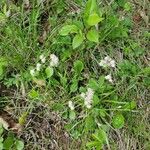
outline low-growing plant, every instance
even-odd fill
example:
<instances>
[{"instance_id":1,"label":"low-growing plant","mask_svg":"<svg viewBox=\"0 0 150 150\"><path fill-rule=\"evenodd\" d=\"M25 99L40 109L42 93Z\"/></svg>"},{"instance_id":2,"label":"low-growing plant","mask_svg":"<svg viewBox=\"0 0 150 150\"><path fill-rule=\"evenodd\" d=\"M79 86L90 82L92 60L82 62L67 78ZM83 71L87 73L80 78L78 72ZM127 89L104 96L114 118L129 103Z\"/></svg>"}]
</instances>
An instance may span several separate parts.
<instances>
[{"instance_id":1,"label":"low-growing plant","mask_svg":"<svg viewBox=\"0 0 150 150\"><path fill-rule=\"evenodd\" d=\"M7 134L5 133L5 129L3 127L1 123L0 124L0 150L5 150L3 149L8 150L12 149L19 150L23 150L24 148L24 142L15 137L15 135L14 134L10 132Z\"/></svg>"},{"instance_id":2,"label":"low-growing plant","mask_svg":"<svg viewBox=\"0 0 150 150\"><path fill-rule=\"evenodd\" d=\"M3 40L0 50L0 81L8 88L15 86L21 91L22 95L21 100L25 100L20 105L26 105L20 113L19 122L23 127L33 110L34 105L38 105L37 112L41 104L47 109L57 113L64 122L64 127L74 141L81 140L80 149L94 149L98 150L102 149L106 146L110 150L111 144L110 134L114 132L118 133L121 129L128 126L128 121L132 112L137 114L137 97L136 92L140 86L144 86L141 88L149 87L149 78L150 72L149 67L142 68L134 58L142 57L145 53L140 44L129 37L133 24L130 16L127 12L132 12L132 7L131 3L124 0L118 0L110 3L108 6L104 7L95 0L89 0L85 3L80 1L75 2L85 7L80 9L74 15L67 15L66 10L67 2L60 1L61 5L57 6L57 1L53 1L49 7L49 3L39 2L29 2L29 6L24 8L24 5L15 6L10 4L10 8L7 7L3 1L0 14L0 22L2 22L2 27L0 31ZM23 142L17 138L14 134L10 133L6 134L0 126L0 149L14 149L21 150L24 146ZM46 15L46 23L51 25L50 29L43 27L44 31L40 37L40 27L44 21L40 17ZM14 23L14 16L10 17L9 10L18 16ZM43 15L43 6L46 6L45 11ZM123 15L115 12L122 11ZM53 13L54 9L57 13ZM50 17L52 12L53 17ZM14 32L11 31L15 28ZM29 108L26 108L27 104Z\"/></svg>"}]
</instances>

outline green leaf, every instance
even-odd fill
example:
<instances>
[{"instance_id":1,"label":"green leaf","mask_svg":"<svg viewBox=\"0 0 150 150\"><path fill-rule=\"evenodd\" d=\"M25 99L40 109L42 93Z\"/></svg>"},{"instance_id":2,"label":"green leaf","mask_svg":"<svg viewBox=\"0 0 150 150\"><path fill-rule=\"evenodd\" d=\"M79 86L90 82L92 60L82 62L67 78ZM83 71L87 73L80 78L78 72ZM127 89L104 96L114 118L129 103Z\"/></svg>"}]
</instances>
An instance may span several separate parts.
<instances>
[{"instance_id":1,"label":"green leaf","mask_svg":"<svg viewBox=\"0 0 150 150\"><path fill-rule=\"evenodd\" d=\"M100 76L98 81L99 83L99 87L102 87L103 86L105 81L105 77L103 75L101 76Z\"/></svg>"},{"instance_id":2,"label":"green leaf","mask_svg":"<svg viewBox=\"0 0 150 150\"><path fill-rule=\"evenodd\" d=\"M33 88L28 94L29 98L34 99L39 97L39 94L37 90L36 92Z\"/></svg>"},{"instance_id":3,"label":"green leaf","mask_svg":"<svg viewBox=\"0 0 150 150\"><path fill-rule=\"evenodd\" d=\"M134 101L130 101L132 102L128 102L123 108L123 109L127 109L134 110L132 109L136 108L136 102Z\"/></svg>"},{"instance_id":4,"label":"green leaf","mask_svg":"<svg viewBox=\"0 0 150 150\"><path fill-rule=\"evenodd\" d=\"M3 126L0 122L0 136L1 136L4 130L3 127Z\"/></svg>"},{"instance_id":5,"label":"green leaf","mask_svg":"<svg viewBox=\"0 0 150 150\"><path fill-rule=\"evenodd\" d=\"M118 114L114 116L112 122L112 123L114 127L115 128L119 129L123 127L125 122L125 120L122 114Z\"/></svg>"},{"instance_id":6,"label":"green leaf","mask_svg":"<svg viewBox=\"0 0 150 150\"><path fill-rule=\"evenodd\" d=\"M80 46L82 43L84 39L83 35L81 34L76 34L74 38L73 37L73 42L72 43L73 49L74 49Z\"/></svg>"},{"instance_id":7,"label":"green leaf","mask_svg":"<svg viewBox=\"0 0 150 150\"><path fill-rule=\"evenodd\" d=\"M92 79L89 80L89 87L96 91L99 89L99 85L97 81L96 80L92 78Z\"/></svg>"},{"instance_id":8,"label":"green leaf","mask_svg":"<svg viewBox=\"0 0 150 150\"><path fill-rule=\"evenodd\" d=\"M85 145L88 147L93 148L97 148L95 149L100 150L105 143L108 143L108 140L107 135L105 131L101 129L97 130L96 130L94 134L92 134L92 136L94 140L94 141L89 142Z\"/></svg>"},{"instance_id":9,"label":"green leaf","mask_svg":"<svg viewBox=\"0 0 150 150\"><path fill-rule=\"evenodd\" d=\"M87 4L86 5L84 13L84 17L85 19L91 14L95 12L98 12L98 8L96 0L88 0Z\"/></svg>"},{"instance_id":10,"label":"green leaf","mask_svg":"<svg viewBox=\"0 0 150 150\"><path fill-rule=\"evenodd\" d=\"M3 142L4 138L3 140L3 137L0 137L0 143Z\"/></svg>"},{"instance_id":11,"label":"green leaf","mask_svg":"<svg viewBox=\"0 0 150 150\"><path fill-rule=\"evenodd\" d=\"M90 14L87 20L87 24L91 26L97 25L97 24L103 20L103 18L99 17L100 16L96 13L92 13L94 14Z\"/></svg>"},{"instance_id":12,"label":"green leaf","mask_svg":"<svg viewBox=\"0 0 150 150\"><path fill-rule=\"evenodd\" d=\"M70 90L70 92L74 92L77 91L78 87L78 81L76 80L75 79L71 85Z\"/></svg>"},{"instance_id":13,"label":"green leaf","mask_svg":"<svg viewBox=\"0 0 150 150\"><path fill-rule=\"evenodd\" d=\"M66 108L65 107L62 103L54 103L51 107L52 110L55 111L62 111Z\"/></svg>"},{"instance_id":14,"label":"green leaf","mask_svg":"<svg viewBox=\"0 0 150 150\"><path fill-rule=\"evenodd\" d=\"M18 121L19 119L19 124L22 125L24 125L26 121L28 113L29 112L23 112L19 118Z\"/></svg>"},{"instance_id":15,"label":"green leaf","mask_svg":"<svg viewBox=\"0 0 150 150\"><path fill-rule=\"evenodd\" d=\"M108 141L107 135L105 131L103 129L99 129L95 131L95 134L92 134L93 139L94 139L104 144Z\"/></svg>"},{"instance_id":16,"label":"green leaf","mask_svg":"<svg viewBox=\"0 0 150 150\"><path fill-rule=\"evenodd\" d=\"M2 13L0 13L0 22L2 25L6 23L7 19L7 17Z\"/></svg>"},{"instance_id":17,"label":"green leaf","mask_svg":"<svg viewBox=\"0 0 150 150\"><path fill-rule=\"evenodd\" d=\"M105 131L101 129L100 128L97 132L99 138L101 142L105 144L106 143L108 143L108 140L107 135Z\"/></svg>"},{"instance_id":18,"label":"green leaf","mask_svg":"<svg viewBox=\"0 0 150 150\"><path fill-rule=\"evenodd\" d=\"M60 82L64 88L67 87L67 79L66 75L63 76L62 74L58 73L60 78Z\"/></svg>"},{"instance_id":19,"label":"green leaf","mask_svg":"<svg viewBox=\"0 0 150 150\"><path fill-rule=\"evenodd\" d=\"M3 144L4 143L0 142L0 150L3 150Z\"/></svg>"},{"instance_id":20,"label":"green leaf","mask_svg":"<svg viewBox=\"0 0 150 150\"><path fill-rule=\"evenodd\" d=\"M87 116L85 120L85 130L88 131L94 131L96 127L96 125L95 120L93 116Z\"/></svg>"},{"instance_id":21,"label":"green leaf","mask_svg":"<svg viewBox=\"0 0 150 150\"><path fill-rule=\"evenodd\" d=\"M4 57L0 57L0 79L2 79L4 74L5 68L7 65L8 67L8 62L7 61Z\"/></svg>"},{"instance_id":22,"label":"green leaf","mask_svg":"<svg viewBox=\"0 0 150 150\"><path fill-rule=\"evenodd\" d=\"M5 141L4 140L3 146L5 150L11 150L12 147L14 143L14 137L12 135L8 135L8 136Z\"/></svg>"},{"instance_id":23,"label":"green leaf","mask_svg":"<svg viewBox=\"0 0 150 150\"><path fill-rule=\"evenodd\" d=\"M150 76L150 67L147 67L143 68L141 72L145 75Z\"/></svg>"},{"instance_id":24,"label":"green leaf","mask_svg":"<svg viewBox=\"0 0 150 150\"><path fill-rule=\"evenodd\" d=\"M78 27L75 25L66 25L63 27L62 28L59 33L60 35L65 36L69 34L70 33L77 33L78 31Z\"/></svg>"},{"instance_id":25,"label":"green leaf","mask_svg":"<svg viewBox=\"0 0 150 150\"><path fill-rule=\"evenodd\" d=\"M72 121L73 120L76 118L76 114L75 111L70 111L69 113L69 117Z\"/></svg>"},{"instance_id":26,"label":"green leaf","mask_svg":"<svg viewBox=\"0 0 150 150\"><path fill-rule=\"evenodd\" d=\"M53 68L49 67L48 66L45 70L45 71L47 78L49 78L53 75L54 71Z\"/></svg>"},{"instance_id":27,"label":"green leaf","mask_svg":"<svg viewBox=\"0 0 150 150\"><path fill-rule=\"evenodd\" d=\"M92 141L90 142L89 142L85 145L90 148L91 148L99 146L102 148L102 143L98 141Z\"/></svg>"},{"instance_id":28,"label":"green leaf","mask_svg":"<svg viewBox=\"0 0 150 150\"><path fill-rule=\"evenodd\" d=\"M2 77L4 73L3 68L4 67L0 66L0 77Z\"/></svg>"},{"instance_id":29,"label":"green leaf","mask_svg":"<svg viewBox=\"0 0 150 150\"><path fill-rule=\"evenodd\" d=\"M98 43L99 39L99 35L97 30L96 29L93 29L89 30L87 34L87 38L89 41Z\"/></svg>"},{"instance_id":30,"label":"green leaf","mask_svg":"<svg viewBox=\"0 0 150 150\"><path fill-rule=\"evenodd\" d=\"M84 28L83 22L82 21L74 20L73 19L73 24L77 26L79 28L77 29L83 30Z\"/></svg>"},{"instance_id":31,"label":"green leaf","mask_svg":"<svg viewBox=\"0 0 150 150\"><path fill-rule=\"evenodd\" d=\"M123 7L125 5L126 1L127 0L117 0L118 5L121 7Z\"/></svg>"},{"instance_id":32,"label":"green leaf","mask_svg":"<svg viewBox=\"0 0 150 150\"><path fill-rule=\"evenodd\" d=\"M97 5L96 0L88 0L88 1L85 8L85 12L86 14L90 14L91 13L97 9Z\"/></svg>"},{"instance_id":33,"label":"green leaf","mask_svg":"<svg viewBox=\"0 0 150 150\"><path fill-rule=\"evenodd\" d=\"M100 104L100 100L97 94L94 94L93 99L93 106L99 105Z\"/></svg>"},{"instance_id":34,"label":"green leaf","mask_svg":"<svg viewBox=\"0 0 150 150\"><path fill-rule=\"evenodd\" d=\"M0 57L0 66L6 66L4 67L8 66L8 62L6 58L4 57Z\"/></svg>"},{"instance_id":35,"label":"green leaf","mask_svg":"<svg viewBox=\"0 0 150 150\"><path fill-rule=\"evenodd\" d=\"M19 150L23 150L24 146L24 142L20 141L22 140L17 140L16 143L16 149Z\"/></svg>"},{"instance_id":36,"label":"green leaf","mask_svg":"<svg viewBox=\"0 0 150 150\"><path fill-rule=\"evenodd\" d=\"M102 117L106 117L106 113L107 114L105 110L106 109L100 109L99 111L99 115Z\"/></svg>"},{"instance_id":37,"label":"green leaf","mask_svg":"<svg viewBox=\"0 0 150 150\"><path fill-rule=\"evenodd\" d=\"M125 2L124 8L126 11L130 11L131 9L131 5L128 1L126 4Z\"/></svg>"},{"instance_id":38,"label":"green leaf","mask_svg":"<svg viewBox=\"0 0 150 150\"><path fill-rule=\"evenodd\" d=\"M74 67L75 73L79 75L82 71L84 69L84 65L82 61L78 60L77 59L74 63Z\"/></svg>"}]
</instances>

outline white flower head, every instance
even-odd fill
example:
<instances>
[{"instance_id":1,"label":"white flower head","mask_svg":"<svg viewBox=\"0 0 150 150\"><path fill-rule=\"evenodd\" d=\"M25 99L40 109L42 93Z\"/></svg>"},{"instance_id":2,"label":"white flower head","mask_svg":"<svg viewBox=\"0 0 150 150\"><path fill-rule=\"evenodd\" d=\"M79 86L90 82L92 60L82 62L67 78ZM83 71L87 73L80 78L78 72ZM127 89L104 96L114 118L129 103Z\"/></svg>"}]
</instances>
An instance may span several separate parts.
<instances>
[{"instance_id":1,"label":"white flower head","mask_svg":"<svg viewBox=\"0 0 150 150\"><path fill-rule=\"evenodd\" d=\"M111 74L110 74L106 76L105 75L105 79L112 83L113 83L113 80Z\"/></svg>"},{"instance_id":2,"label":"white flower head","mask_svg":"<svg viewBox=\"0 0 150 150\"><path fill-rule=\"evenodd\" d=\"M102 60L100 61L99 65L103 67L108 67L106 66L110 67L115 68L115 60L111 59L109 56L107 56Z\"/></svg>"},{"instance_id":3,"label":"white flower head","mask_svg":"<svg viewBox=\"0 0 150 150\"><path fill-rule=\"evenodd\" d=\"M68 103L68 107L72 110L74 110L74 105L72 101L69 101Z\"/></svg>"},{"instance_id":4,"label":"white flower head","mask_svg":"<svg viewBox=\"0 0 150 150\"><path fill-rule=\"evenodd\" d=\"M42 54L41 53L40 57L39 57L42 63L45 63L46 59L46 57Z\"/></svg>"},{"instance_id":5,"label":"white flower head","mask_svg":"<svg viewBox=\"0 0 150 150\"><path fill-rule=\"evenodd\" d=\"M86 99L87 101L91 101L93 97L94 93L93 89L89 88L88 89L86 93Z\"/></svg>"},{"instance_id":6,"label":"white flower head","mask_svg":"<svg viewBox=\"0 0 150 150\"><path fill-rule=\"evenodd\" d=\"M37 63L36 68L37 71L40 71L41 67L41 64L39 63Z\"/></svg>"},{"instance_id":7,"label":"white flower head","mask_svg":"<svg viewBox=\"0 0 150 150\"><path fill-rule=\"evenodd\" d=\"M59 59L58 58L55 54L51 54L50 57L51 61L50 62L50 66L53 67L57 67L59 63Z\"/></svg>"},{"instance_id":8,"label":"white flower head","mask_svg":"<svg viewBox=\"0 0 150 150\"><path fill-rule=\"evenodd\" d=\"M30 72L30 73L33 77L35 74L35 69L31 69Z\"/></svg>"},{"instance_id":9,"label":"white flower head","mask_svg":"<svg viewBox=\"0 0 150 150\"><path fill-rule=\"evenodd\" d=\"M104 67L108 66L107 65L104 60L101 60L99 64L100 66Z\"/></svg>"},{"instance_id":10,"label":"white flower head","mask_svg":"<svg viewBox=\"0 0 150 150\"><path fill-rule=\"evenodd\" d=\"M111 61L111 58L108 56L107 56L103 59L106 61Z\"/></svg>"},{"instance_id":11,"label":"white flower head","mask_svg":"<svg viewBox=\"0 0 150 150\"><path fill-rule=\"evenodd\" d=\"M90 109L92 106L93 97L94 93L93 89L89 88L88 88L86 93L81 93L81 97L84 99L84 103L87 108Z\"/></svg>"},{"instance_id":12,"label":"white flower head","mask_svg":"<svg viewBox=\"0 0 150 150\"><path fill-rule=\"evenodd\" d=\"M115 61L113 60L110 61L110 66L113 68L115 68L116 64L115 66Z\"/></svg>"}]
</instances>

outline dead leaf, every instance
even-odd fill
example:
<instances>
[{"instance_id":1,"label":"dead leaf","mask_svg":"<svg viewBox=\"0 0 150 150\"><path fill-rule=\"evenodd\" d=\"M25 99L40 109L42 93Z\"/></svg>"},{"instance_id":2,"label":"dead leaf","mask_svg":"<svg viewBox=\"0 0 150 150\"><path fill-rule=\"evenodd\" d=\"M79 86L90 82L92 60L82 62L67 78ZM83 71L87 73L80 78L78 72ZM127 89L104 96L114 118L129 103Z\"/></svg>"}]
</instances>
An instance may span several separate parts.
<instances>
[{"instance_id":1,"label":"dead leaf","mask_svg":"<svg viewBox=\"0 0 150 150\"><path fill-rule=\"evenodd\" d=\"M39 38L40 39L38 39L40 44L43 44L46 39L47 34L48 33L44 30L42 34Z\"/></svg>"},{"instance_id":2,"label":"dead leaf","mask_svg":"<svg viewBox=\"0 0 150 150\"><path fill-rule=\"evenodd\" d=\"M2 124L3 128L6 130L8 130L9 125L1 116L0 118L0 124Z\"/></svg>"},{"instance_id":3,"label":"dead leaf","mask_svg":"<svg viewBox=\"0 0 150 150\"><path fill-rule=\"evenodd\" d=\"M6 111L2 110L0 110L0 122L6 130L11 130L17 133L20 132L22 128L20 124L16 122L14 118Z\"/></svg>"},{"instance_id":4,"label":"dead leaf","mask_svg":"<svg viewBox=\"0 0 150 150\"><path fill-rule=\"evenodd\" d=\"M37 85L37 86L41 87L42 86L46 86L46 84L45 80L41 79L35 79L37 78L33 79L33 80Z\"/></svg>"},{"instance_id":5,"label":"dead leaf","mask_svg":"<svg viewBox=\"0 0 150 150\"><path fill-rule=\"evenodd\" d=\"M15 132L18 133L22 131L22 126L18 123L16 124L11 128L10 129Z\"/></svg>"},{"instance_id":6,"label":"dead leaf","mask_svg":"<svg viewBox=\"0 0 150 150\"><path fill-rule=\"evenodd\" d=\"M49 34L50 26L48 21L46 21L43 25L42 23L43 29L42 34L40 35L38 40L40 44L43 44L47 37L48 32Z\"/></svg>"}]
</instances>

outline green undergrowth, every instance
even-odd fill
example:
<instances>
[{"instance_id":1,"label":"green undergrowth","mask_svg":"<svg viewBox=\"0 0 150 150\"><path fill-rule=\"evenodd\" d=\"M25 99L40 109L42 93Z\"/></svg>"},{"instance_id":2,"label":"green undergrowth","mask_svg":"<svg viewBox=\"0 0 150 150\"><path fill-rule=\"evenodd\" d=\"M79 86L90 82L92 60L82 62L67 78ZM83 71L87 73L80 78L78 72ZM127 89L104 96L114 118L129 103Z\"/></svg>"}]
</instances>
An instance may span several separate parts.
<instances>
[{"instance_id":1,"label":"green undergrowth","mask_svg":"<svg viewBox=\"0 0 150 150\"><path fill-rule=\"evenodd\" d=\"M23 132L17 135L23 141L19 141L16 134L13 139L16 143L21 145L20 149L24 148L41 149L43 145L45 149L49 149L48 143L35 146L34 139L30 141L27 135L31 136L28 129L34 127L30 122L34 121L38 123L43 122L38 120L34 120L34 114L41 116L39 120L44 120L45 112L49 114L53 113L58 115L62 123L61 128L64 135L67 131L70 143L61 143L57 138L56 142L60 148L75 149L99 150L102 149L149 149L149 143L150 139L148 134L149 128L148 116L149 112L149 96L150 74L149 59L148 42L150 37L147 20L148 16L146 5L140 11L141 2L139 0L136 5L133 1L122 0L112 1L93 0L83 1L76 0L72 1L66 0L40 1L36 1L29 2L27 0L23 1L5 3L5 1L0 1L0 86L5 87L5 90L12 90L16 91L15 96L8 92L4 94L0 93L0 106L10 107L14 110L13 114L20 124L24 127ZM53 139L52 133L43 133L42 142ZM3 142L6 135L0 138L0 149L2 149ZM52 123L56 125L55 118ZM136 9L140 9L137 15Z\"/></svg>"}]
</instances>

